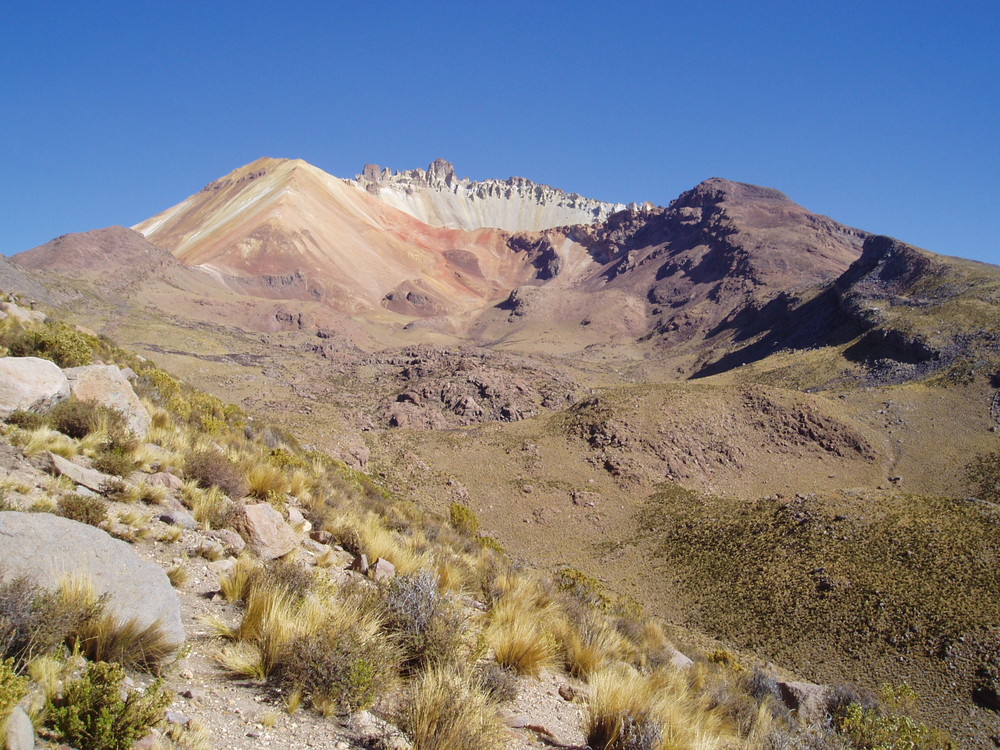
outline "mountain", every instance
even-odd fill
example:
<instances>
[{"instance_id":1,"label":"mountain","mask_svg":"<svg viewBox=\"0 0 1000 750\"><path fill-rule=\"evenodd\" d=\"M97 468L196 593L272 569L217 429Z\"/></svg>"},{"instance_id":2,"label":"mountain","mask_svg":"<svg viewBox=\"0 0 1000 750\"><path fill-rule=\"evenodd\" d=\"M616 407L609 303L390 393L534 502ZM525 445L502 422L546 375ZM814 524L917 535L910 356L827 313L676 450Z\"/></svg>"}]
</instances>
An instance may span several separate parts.
<instances>
[{"instance_id":1,"label":"mountain","mask_svg":"<svg viewBox=\"0 0 1000 750\"><path fill-rule=\"evenodd\" d=\"M989 603L1000 598L1000 580L989 572L996 538L995 467L1000 409L1000 267L940 255L812 213L778 190L711 177L665 205L610 206L520 180L468 182L443 160L411 173L369 168L355 180L342 180L299 160L263 159L241 168L131 230L119 227L64 237L12 258L7 277L45 289L49 302L75 322L116 338L217 395L269 418L355 467L369 466L395 494L447 515L452 501L468 506L510 551L537 566L574 565L685 629L827 684L905 682L922 692L921 709L975 747L1000 734L1000 719L974 698L1000 645Z\"/></svg>"},{"instance_id":2,"label":"mountain","mask_svg":"<svg viewBox=\"0 0 1000 750\"><path fill-rule=\"evenodd\" d=\"M517 177L479 181L457 178L454 165L443 159L437 159L425 170L420 169L398 172L369 163L353 182L385 203L405 212L433 226L470 230L486 227L500 228L511 232L536 231L559 226L598 223L617 211L625 209L626 205L598 201Z\"/></svg>"}]
</instances>

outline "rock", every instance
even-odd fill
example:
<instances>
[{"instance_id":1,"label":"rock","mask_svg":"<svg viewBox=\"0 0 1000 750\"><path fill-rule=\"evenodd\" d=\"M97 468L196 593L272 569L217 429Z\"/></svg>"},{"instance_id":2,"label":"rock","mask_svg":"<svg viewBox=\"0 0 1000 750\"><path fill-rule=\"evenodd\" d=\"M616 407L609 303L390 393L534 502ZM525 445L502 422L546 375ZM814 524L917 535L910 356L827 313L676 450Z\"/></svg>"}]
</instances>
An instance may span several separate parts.
<instances>
[{"instance_id":1,"label":"rock","mask_svg":"<svg viewBox=\"0 0 1000 750\"><path fill-rule=\"evenodd\" d=\"M185 510L172 509L158 515L159 520L165 523L179 526L186 529L197 529L199 525L195 518L191 514Z\"/></svg>"},{"instance_id":2,"label":"rock","mask_svg":"<svg viewBox=\"0 0 1000 750\"><path fill-rule=\"evenodd\" d=\"M22 307L13 302L0 302L0 309L8 316L22 323L44 323L47 319L47 315L41 311L33 310Z\"/></svg>"},{"instance_id":3,"label":"rock","mask_svg":"<svg viewBox=\"0 0 1000 750\"><path fill-rule=\"evenodd\" d=\"M235 567L235 560L232 558L224 558L209 562L207 566L211 571L221 578L224 575L230 574Z\"/></svg>"},{"instance_id":4,"label":"rock","mask_svg":"<svg viewBox=\"0 0 1000 750\"><path fill-rule=\"evenodd\" d=\"M239 533L230 529L219 529L209 532L205 535L207 539L219 542L224 548L227 553L234 556L238 556L246 547L246 543Z\"/></svg>"},{"instance_id":5,"label":"rock","mask_svg":"<svg viewBox=\"0 0 1000 750\"><path fill-rule=\"evenodd\" d=\"M100 493L108 484L114 482L116 478L93 469L81 466L50 452L46 452L41 455L38 462L41 469L55 475L62 475L67 477L77 484Z\"/></svg>"},{"instance_id":6,"label":"rock","mask_svg":"<svg viewBox=\"0 0 1000 750\"><path fill-rule=\"evenodd\" d=\"M144 737L139 740L132 746L132 750L155 750L160 744L162 734L158 729L153 729Z\"/></svg>"},{"instance_id":7,"label":"rock","mask_svg":"<svg viewBox=\"0 0 1000 750\"><path fill-rule=\"evenodd\" d=\"M597 493L589 491L573 491L572 496L572 501L574 505L589 507L595 507L599 505L601 500L601 495Z\"/></svg>"},{"instance_id":8,"label":"rock","mask_svg":"<svg viewBox=\"0 0 1000 750\"><path fill-rule=\"evenodd\" d=\"M109 608L124 620L134 618L142 627L159 621L168 639L179 647L185 640L178 596L161 567L138 557L129 545L94 527L47 513L25 513L6 511L0 513L0 558L3 562L3 577L8 580L23 576L47 590L55 590L67 576L83 576L91 581L97 594L108 594Z\"/></svg>"},{"instance_id":9,"label":"rock","mask_svg":"<svg viewBox=\"0 0 1000 750\"><path fill-rule=\"evenodd\" d=\"M246 505L239 509L235 515L233 525L254 552L263 559L275 559L286 555L298 546L299 540L295 532L282 518L279 512L266 502L253 505Z\"/></svg>"},{"instance_id":10,"label":"rock","mask_svg":"<svg viewBox=\"0 0 1000 750\"><path fill-rule=\"evenodd\" d=\"M309 535L312 540L321 544L327 545L331 544L333 540L333 536L330 532L323 530L312 530Z\"/></svg>"},{"instance_id":11,"label":"rock","mask_svg":"<svg viewBox=\"0 0 1000 750\"><path fill-rule=\"evenodd\" d=\"M128 429L140 437L145 435L149 428L151 420L148 412L135 393L131 385L116 365L91 365L67 369L63 372L69 381L72 394L81 401L94 402L121 412L125 417Z\"/></svg>"},{"instance_id":12,"label":"rock","mask_svg":"<svg viewBox=\"0 0 1000 750\"><path fill-rule=\"evenodd\" d=\"M204 699L204 693L202 691L195 689L188 689L181 692L182 697L195 702L202 702Z\"/></svg>"},{"instance_id":13,"label":"rock","mask_svg":"<svg viewBox=\"0 0 1000 750\"><path fill-rule=\"evenodd\" d=\"M395 566L387 560L380 558L375 563L369 570L369 574L376 583L381 583L390 580L395 577L396 573Z\"/></svg>"},{"instance_id":14,"label":"rock","mask_svg":"<svg viewBox=\"0 0 1000 750\"><path fill-rule=\"evenodd\" d=\"M365 575L368 573L369 567L368 559L366 554L362 553L363 554L356 555L350 565L350 570Z\"/></svg>"},{"instance_id":15,"label":"rock","mask_svg":"<svg viewBox=\"0 0 1000 750\"><path fill-rule=\"evenodd\" d=\"M32 750L35 746L35 735L32 723L26 712L19 706L15 706L9 716L6 723L4 750Z\"/></svg>"},{"instance_id":16,"label":"rock","mask_svg":"<svg viewBox=\"0 0 1000 750\"><path fill-rule=\"evenodd\" d=\"M830 695L830 691L827 686L806 682L784 682L778 681L778 687L782 701L790 710L796 711L799 723L805 725L823 721L826 717Z\"/></svg>"},{"instance_id":17,"label":"rock","mask_svg":"<svg viewBox=\"0 0 1000 750\"><path fill-rule=\"evenodd\" d=\"M357 711L350 716L344 726L350 732L365 746L376 746L388 750L411 750L412 746L401 731L395 726L377 717L369 711Z\"/></svg>"},{"instance_id":18,"label":"rock","mask_svg":"<svg viewBox=\"0 0 1000 750\"><path fill-rule=\"evenodd\" d=\"M288 506L287 511L288 523L296 530L304 533L310 531L312 527L311 523L307 520L305 518L299 509L293 506Z\"/></svg>"},{"instance_id":19,"label":"rock","mask_svg":"<svg viewBox=\"0 0 1000 750\"><path fill-rule=\"evenodd\" d=\"M183 488L183 481L178 477L168 472L161 471L152 474L146 477L146 482L151 485L167 487L168 489L178 491Z\"/></svg>"},{"instance_id":20,"label":"rock","mask_svg":"<svg viewBox=\"0 0 1000 750\"><path fill-rule=\"evenodd\" d=\"M190 718L184 714L176 711L168 710L165 714L165 718L168 723L184 727L188 726L190 722Z\"/></svg>"},{"instance_id":21,"label":"rock","mask_svg":"<svg viewBox=\"0 0 1000 750\"><path fill-rule=\"evenodd\" d=\"M677 669L686 669L694 665L694 661L676 649L670 648L668 650L670 655L669 660L672 665Z\"/></svg>"},{"instance_id":22,"label":"rock","mask_svg":"<svg viewBox=\"0 0 1000 750\"><path fill-rule=\"evenodd\" d=\"M2 357L0 361L0 419L6 419L15 411L20 410L44 412L70 396L69 381L57 365L49 360L33 357Z\"/></svg>"},{"instance_id":23,"label":"rock","mask_svg":"<svg viewBox=\"0 0 1000 750\"><path fill-rule=\"evenodd\" d=\"M975 703L980 706L996 712L1000 712L1000 693L996 684L989 681L976 686L973 692L973 698Z\"/></svg>"}]
</instances>

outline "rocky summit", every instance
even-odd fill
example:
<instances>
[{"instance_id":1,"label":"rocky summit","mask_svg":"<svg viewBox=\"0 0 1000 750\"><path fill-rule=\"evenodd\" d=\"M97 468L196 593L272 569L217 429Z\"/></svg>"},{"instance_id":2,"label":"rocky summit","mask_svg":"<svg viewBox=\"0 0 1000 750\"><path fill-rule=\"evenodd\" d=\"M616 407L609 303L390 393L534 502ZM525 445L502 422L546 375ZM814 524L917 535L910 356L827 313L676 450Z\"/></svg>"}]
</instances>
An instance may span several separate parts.
<instances>
[{"instance_id":1,"label":"rocky summit","mask_svg":"<svg viewBox=\"0 0 1000 750\"><path fill-rule=\"evenodd\" d=\"M41 650L42 640L5 635L5 613L74 604L44 640L46 658L113 656L135 675L155 666L179 696L137 746L189 747L207 731L219 747L458 748L753 748L990 747L1000 736L1000 490L1000 267L942 255L814 213L777 189L710 177L665 205L604 203L520 178L471 181L442 159L408 172L367 165L355 179L341 179L301 160L264 158L237 169L142 223L62 236L1 263L0 458L7 471L2 523L43 537L48 516L58 565L46 579L30 556L0 576L0 641ZM122 601L141 597L191 650L172 668L168 648L143 661L110 635ZM61 700L37 678L9 725L41 742L71 742L41 705ZM81 600L59 577L67 550L94 549L95 596ZM117 595L108 555L149 582ZM9 647L14 672L28 675L29 653ZM73 659L62 662L59 685L84 673ZM100 609L101 635L84 628Z\"/></svg>"}]
</instances>

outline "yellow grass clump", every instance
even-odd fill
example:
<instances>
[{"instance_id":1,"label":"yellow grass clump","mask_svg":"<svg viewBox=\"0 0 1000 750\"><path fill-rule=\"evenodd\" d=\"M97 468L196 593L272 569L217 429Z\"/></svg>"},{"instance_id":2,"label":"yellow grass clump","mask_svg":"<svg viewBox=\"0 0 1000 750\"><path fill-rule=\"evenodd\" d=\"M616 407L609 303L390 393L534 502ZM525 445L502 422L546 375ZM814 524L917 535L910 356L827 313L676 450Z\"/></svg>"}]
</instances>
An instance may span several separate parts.
<instances>
[{"instance_id":1,"label":"yellow grass clump","mask_svg":"<svg viewBox=\"0 0 1000 750\"><path fill-rule=\"evenodd\" d=\"M402 723L413 741L413 750L498 750L505 746L506 736L505 726L498 716L496 705L485 696L475 681L462 671L454 668L435 667L430 669L419 678Z\"/></svg>"}]
</instances>

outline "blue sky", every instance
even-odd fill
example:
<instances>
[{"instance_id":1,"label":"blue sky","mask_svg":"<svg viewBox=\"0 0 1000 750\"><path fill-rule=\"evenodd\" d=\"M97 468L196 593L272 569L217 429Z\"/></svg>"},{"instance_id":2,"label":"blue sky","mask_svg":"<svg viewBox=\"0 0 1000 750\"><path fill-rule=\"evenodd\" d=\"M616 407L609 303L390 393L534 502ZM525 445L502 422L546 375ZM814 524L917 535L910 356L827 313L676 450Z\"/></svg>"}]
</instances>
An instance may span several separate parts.
<instances>
[{"instance_id":1,"label":"blue sky","mask_svg":"<svg viewBox=\"0 0 1000 750\"><path fill-rule=\"evenodd\" d=\"M443 156L473 179L517 175L604 200L667 202L705 178L717 176L776 187L811 210L942 253L1000 262L1000 5L994 2L715 2L711 3L475 2L95 2L6 3L0 18L0 253L13 254L65 233L140 221L178 202L210 181L260 156L300 157L338 176L354 176L366 161L406 170Z\"/></svg>"}]
</instances>

